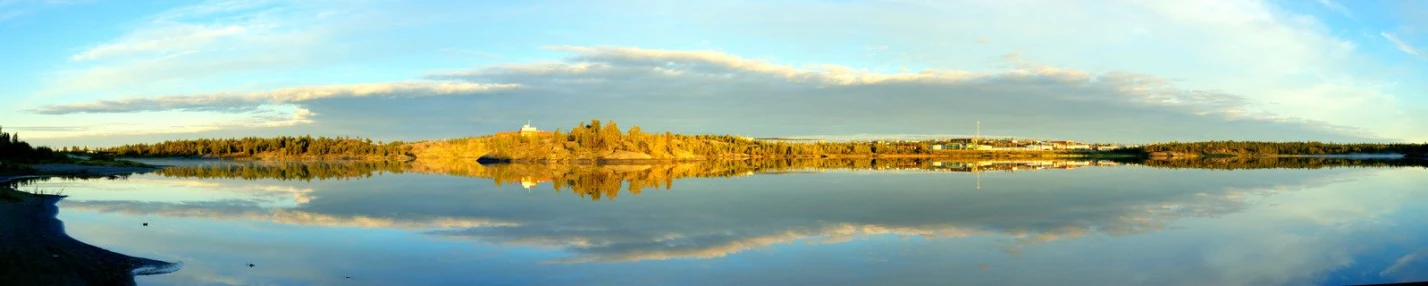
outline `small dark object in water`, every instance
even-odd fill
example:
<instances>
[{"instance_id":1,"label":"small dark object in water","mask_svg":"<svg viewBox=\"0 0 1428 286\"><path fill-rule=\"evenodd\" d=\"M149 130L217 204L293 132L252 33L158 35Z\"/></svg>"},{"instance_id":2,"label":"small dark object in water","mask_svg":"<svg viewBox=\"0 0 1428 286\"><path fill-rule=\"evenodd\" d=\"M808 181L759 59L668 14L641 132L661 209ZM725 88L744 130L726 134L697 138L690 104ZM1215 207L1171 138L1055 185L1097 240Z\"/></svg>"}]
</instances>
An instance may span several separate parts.
<instances>
[{"instance_id":1,"label":"small dark object in water","mask_svg":"<svg viewBox=\"0 0 1428 286\"><path fill-rule=\"evenodd\" d=\"M144 226L146 226L150 225L146 222L141 224Z\"/></svg>"},{"instance_id":2,"label":"small dark object in water","mask_svg":"<svg viewBox=\"0 0 1428 286\"><path fill-rule=\"evenodd\" d=\"M482 156L477 159L477 162L483 164L488 164L511 163L514 161L511 159L506 157L490 156Z\"/></svg>"},{"instance_id":3,"label":"small dark object in water","mask_svg":"<svg viewBox=\"0 0 1428 286\"><path fill-rule=\"evenodd\" d=\"M348 279L352 279L351 278L350 276L344 276L344 278Z\"/></svg>"},{"instance_id":4,"label":"small dark object in water","mask_svg":"<svg viewBox=\"0 0 1428 286\"><path fill-rule=\"evenodd\" d=\"M251 268L255 266L255 264L249 263L247 266Z\"/></svg>"}]
</instances>

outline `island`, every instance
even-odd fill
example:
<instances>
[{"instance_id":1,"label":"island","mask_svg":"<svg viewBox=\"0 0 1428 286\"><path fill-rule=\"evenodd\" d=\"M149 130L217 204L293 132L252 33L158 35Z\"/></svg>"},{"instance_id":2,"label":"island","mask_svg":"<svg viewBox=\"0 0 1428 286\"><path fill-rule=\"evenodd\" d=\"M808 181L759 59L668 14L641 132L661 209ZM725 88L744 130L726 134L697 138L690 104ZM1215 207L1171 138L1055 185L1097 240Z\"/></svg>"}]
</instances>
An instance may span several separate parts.
<instances>
[{"instance_id":1,"label":"island","mask_svg":"<svg viewBox=\"0 0 1428 286\"><path fill-rule=\"evenodd\" d=\"M47 148L16 147L22 162L73 163L65 160L81 159L82 164L147 167L140 164L110 160L114 157L175 157L289 161L339 161L406 162L421 160L468 160L486 163L531 162L584 164L588 163L605 164L721 160L945 158L968 159L1067 159L1071 158L1173 160L1197 158L1288 156L1361 156L1423 158L1428 152L1427 144L1225 141L1152 143L1144 145L1076 142L1068 140L982 137L903 140L834 141L792 138L754 138L742 136L705 134L691 135L667 132L646 132L637 125L624 130L615 122L595 119L577 124L569 129L541 130L527 124L513 131L477 136L440 140L377 142L362 138L297 136L175 140L146 144L134 144L103 148L65 147L57 151ZM0 164L0 170L13 173L28 167ZM24 143L12 138L4 138L14 147Z\"/></svg>"}]
</instances>

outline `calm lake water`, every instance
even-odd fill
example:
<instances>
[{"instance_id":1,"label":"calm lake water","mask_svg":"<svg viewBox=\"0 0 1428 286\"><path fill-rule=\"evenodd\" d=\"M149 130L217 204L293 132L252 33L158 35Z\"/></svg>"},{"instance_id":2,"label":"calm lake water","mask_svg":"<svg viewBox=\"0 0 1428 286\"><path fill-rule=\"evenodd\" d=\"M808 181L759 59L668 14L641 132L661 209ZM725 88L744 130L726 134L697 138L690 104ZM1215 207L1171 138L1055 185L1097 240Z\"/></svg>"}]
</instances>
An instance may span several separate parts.
<instances>
[{"instance_id":1,"label":"calm lake water","mask_svg":"<svg viewBox=\"0 0 1428 286\"><path fill-rule=\"evenodd\" d=\"M306 285L969 285L1289 285L1375 283L1428 280L1428 172L1422 167L1273 168L1268 166L1231 170L1065 162L793 162L721 165L579 167L465 164L365 165L171 161L180 167L118 180L46 180L18 188L63 192L59 218L73 238L123 254L185 263L180 272L138 277L139 284L166 285Z\"/></svg>"}]
</instances>

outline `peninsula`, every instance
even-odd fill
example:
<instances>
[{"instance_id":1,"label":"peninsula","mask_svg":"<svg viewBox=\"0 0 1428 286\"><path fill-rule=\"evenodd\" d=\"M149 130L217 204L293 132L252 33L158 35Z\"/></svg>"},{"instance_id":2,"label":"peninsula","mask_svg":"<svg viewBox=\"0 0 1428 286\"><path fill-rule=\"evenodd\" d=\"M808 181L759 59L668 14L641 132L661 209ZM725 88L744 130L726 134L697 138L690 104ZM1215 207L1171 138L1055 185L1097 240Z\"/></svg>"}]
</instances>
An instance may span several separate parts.
<instances>
[{"instance_id":1,"label":"peninsula","mask_svg":"<svg viewBox=\"0 0 1428 286\"><path fill-rule=\"evenodd\" d=\"M6 152L10 164L0 165L0 169L9 168L11 173L24 173L27 167L16 163L68 162L77 159L87 159L90 164L129 164L107 159L113 157L186 157L294 161L363 161L464 160L486 162L600 163L770 159L874 159L919 158L1004 159L1013 158L1133 158L1166 159L1209 157L1251 157L1301 155L1359 155L1423 157L1426 144L1384 143L1258 142L1237 141L1181 142L1132 145L1075 142L1062 140L1032 140L1016 138L958 138L829 142L818 140L779 138L754 138L730 135L694 135L646 132L636 125L625 130L612 121L590 120L566 129L545 131L526 125L515 131L463 138L409 142L374 142L369 139L342 137L297 137L205 139L168 141L152 144L134 144L107 148L67 147L57 151L45 147L33 148L6 134L7 146L23 151ZM139 163L128 167L144 167Z\"/></svg>"}]
</instances>

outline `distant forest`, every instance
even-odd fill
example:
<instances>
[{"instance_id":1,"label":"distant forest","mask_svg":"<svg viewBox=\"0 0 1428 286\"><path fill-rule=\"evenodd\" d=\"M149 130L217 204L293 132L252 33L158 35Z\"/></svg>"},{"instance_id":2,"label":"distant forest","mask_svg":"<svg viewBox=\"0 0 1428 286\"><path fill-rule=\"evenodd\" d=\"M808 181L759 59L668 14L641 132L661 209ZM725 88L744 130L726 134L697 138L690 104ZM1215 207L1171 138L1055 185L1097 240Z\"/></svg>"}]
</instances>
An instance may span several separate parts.
<instances>
[{"instance_id":1,"label":"distant forest","mask_svg":"<svg viewBox=\"0 0 1428 286\"><path fill-rule=\"evenodd\" d=\"M20 140L19 135L5 132L0 127L0 162L19 163L35 163L58 160L62 160L66 157L47 147L33 147L28 143Z\"/></svg>"},{"instance_id":2,"label":"distant forest","mask_svg":"<svg viewBox=\"0 0 1428 286\"><path fill-rule=\"evenodd\" d=\"M176 156L189 157L284 159L352 159L375 160L405 160L410 158L408 146L404 142L374 143L369 139L314 137L309 136L295 137L286 137L265 138L251 137L223 139L204 139L167 141L155 144L138 144L99 149L99 151L126 157L172 157Z\"/></svg>"},{"instance_id":3,"label":"distant forest","mask_svg":"<svg viewBox=\"0 0 1428 286\"><path fill-rule=\"evenodd\" d=\"M1126 163L1158 168L1177 169L1206 169L1229 170L1265 169L1311 169L1334 168L1374 168L1397 167L1428 167L1428 161L1416 159L1362 159L1328 158L1284 157L1229 157L1225 158L1205 158L1178 160L1117 160Z\"/></svg>"},{"instance_id":4,"label":"distant forest","mask_svg":"<svg viewBox=\"0 0 1428 286\"><path fill-rule=\"evenodd\" d=\"M1002 158L1056 158L1098 156L1252 156L1372 153L1394 153L1420 157L1428 151L1428 144L1342 144L1315 142L1283 142L1221 141L1154 144L1106 152L1082 151L1019 151L939 150L935 145L967 141L963 139L907 141L823 142L794 142L756 139L730 135L686 135L669 133L647 133L638 126L622 129L614 122L597 120L580 123L567 130L522 134L510 132L478 137L410 143L398 142L381 143L366 139L342 137L299 137L207 139L168 141L155 144L136 144L96 150L109 155L129 157L191 157L251 159L405 161L420 158L445 159L473 159L477 157L497 161L584 161L765 159L938 157L979 159ZM22 151L6 151L5 156L28 158L43 158L56 153L46 148L33 148L7 136L4 147Z\"/></svg>"},{"instance_id":5,"label":"distant forest","mask_svg":"<svg viewBox=\"0 0 1428 286\"><path fill-rule=\"evenodd\" d=\"M725 157L735 158L802 157L814 157L831 154L862 154L885 153L909 154L930 151L929 147L924 144L909 143L893 144L807 143L791 143L760 141L729 135L685 135L666 132L656 134L646 133L638 126L634 126L623 132L614 121L603 123L599 120L593 120L588 123L583 122L570 129L568 133L557 130L548 136L495 136L488 139L487 144L496 154L517 158L600 158L625 159L673 159L702 157L706 158ZM623 152L642 154L649 157L628 153Z\"/></svg>"},{"instance_id":6,"label":"distant forest","mask_svg":"<svg viewBox=\"0 0 1428 286\"><path fill-rule=\"evenodd\" d=\"M1394 153L1420 157L1428 151L1428 144L1405 144L1401 143L1391 144L1372 143L1342 144L1315 142L1269 142L1247 141L1208 141L1210 142L1164 143L1147 145L1142 147L1125 150L1127 152L1149 154L1160 152L1203 155L1317 155L1340 154L1371 154Z\"/></svg>"},{"instance_id":7,"label":"distant forest","mask_svg":"<svg viewBox=\"0 0 1428 286\"><path fill-rule=\"evenodd\" d=\"M624 130L612 121L590 120L566 130L525 135L509 133L478 137L418 143L414 150L416 157L459 158L480 153L493 160L505 161L656 160L811 158L855 158L940 157L981 158L1055 158L1095 156L1099 157L1112 156L1191 155L1195 156L1210 155L1239 156L1310 155L1368 153L1380 154L1393 153L1420 156L1428 150L1426 144L1385 144L1379 143L1343 144L1316 142L1279 142L1223 141L1154 144L1105 152L1060 150L1048 151L937 150L934 145L967 141L963 139L909 141L825 142L792 142L755 139L729 135L685 135L668 133L647 133L637 126Z\"/></svg>"},{"instance_id":8,"label":"distant forest","mask_svg":"<svg viewBox=\"0 0 1428 286\"><path fill-rule=\"evenodd\" d=\"M615 122L593 120L588 123L583 122L566 131L559 130L531 135L507 134L421 143L415 148L417 157L460 157L467 154L484 154L490 158L505 160L561 161L566 160L643 160L754 159L783 158L818 158L922 156L936 155L1009 156L1055 156L1066 152L1045 152L934 150L933 145L951 142L930 140L918 141L829 142L802 143L761 140L731 135L688 135L665 133L645 133L638 125L623 131Z\"/></svg>"}]
</instances>

